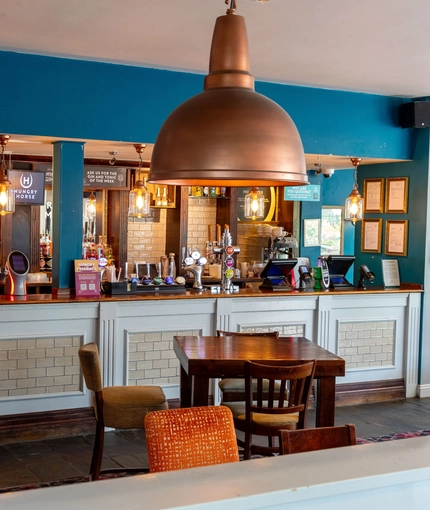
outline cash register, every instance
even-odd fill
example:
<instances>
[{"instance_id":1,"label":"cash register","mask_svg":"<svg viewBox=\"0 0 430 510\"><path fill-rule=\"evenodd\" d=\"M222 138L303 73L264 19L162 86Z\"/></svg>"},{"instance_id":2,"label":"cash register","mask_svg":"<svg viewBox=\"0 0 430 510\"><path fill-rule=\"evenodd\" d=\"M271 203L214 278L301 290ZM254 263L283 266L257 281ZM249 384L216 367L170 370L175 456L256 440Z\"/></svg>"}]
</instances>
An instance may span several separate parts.
<instances>
[{"instance_id":1,"label":"cash register","mask_svg":"<svg viewBox=\"0 0 430 510\"><path fill-rule=\"evenodd\" d=\"M349 289L354 286L347 280L346 275L355 260L355 256L341 255L329 255L326 260L330 278L330 288L340 290L345 289Z\"/></svg>"},{"instance_id":2,"label":"cash register","mask_svg":"<svg viewBox=\"0 0 430 510\"><path fill-rule=\"evenodd\" d=\"M294 274L293 270L297 263L297 259L270 259L263 270L260 276L263 278L263 282L259 288L266 289L283 291L296 289L296 282L294 281Z\"/></svg>"}]
</instances>

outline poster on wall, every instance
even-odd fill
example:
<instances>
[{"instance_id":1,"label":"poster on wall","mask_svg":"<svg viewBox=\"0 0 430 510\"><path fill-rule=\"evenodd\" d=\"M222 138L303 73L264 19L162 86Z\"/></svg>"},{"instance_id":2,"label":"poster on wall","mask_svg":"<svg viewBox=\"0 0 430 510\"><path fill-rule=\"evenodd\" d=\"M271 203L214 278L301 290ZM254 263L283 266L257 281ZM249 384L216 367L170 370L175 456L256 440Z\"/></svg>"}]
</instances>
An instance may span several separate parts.
<instances>
[{"instance_id":1,"label":"poster on wall","mask_svg":"<svg viewBox=\"0 0 430 510\"><path fill-rule=\"evenodd\" d=\"M14 188L15 192L15 205L29 205L40 206L45 204L45 173L43 172L27 170L8 170L8 176L9 180Z\"/></svg>"},{"instance_id":2,"label":"poster on wall","mask_svg":"<svg viewBox=\"0 0 430 510\"><path fill-rule=\"evenodd\" d=\"M275 212L276 204L276 195L274 187L259 187L258 189L263 193L264 197L264 219L258 220L260 222L268 222L272 221ZM245 197L249 192L251 188L247 187L248 188L238 188L238 221L253 221L248 218L245 218Z\"/></svg>"}]
</instances>

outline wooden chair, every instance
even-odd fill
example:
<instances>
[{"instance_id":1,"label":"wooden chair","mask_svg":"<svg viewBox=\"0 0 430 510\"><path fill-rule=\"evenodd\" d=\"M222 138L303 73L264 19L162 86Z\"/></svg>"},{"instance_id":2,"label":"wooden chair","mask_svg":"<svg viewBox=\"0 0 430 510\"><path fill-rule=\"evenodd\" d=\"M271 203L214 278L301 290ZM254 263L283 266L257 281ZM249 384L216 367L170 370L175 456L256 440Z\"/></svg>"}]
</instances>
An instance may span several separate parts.
<instances>
[{"instance_id":1,"label":"wooden chair","mask_svg":"<svg viewBox=\"0 0 430 510\"><path fill-rule=\"evenodd\" d=\"M104 443L104 428L109 427L117 429L142 429L144 425L144 418L149 411L168 409L168 404L165 395L160 386L116 386L102 387L102 374L98 349L96 343L89 343L80 347L78 352L82 370L87 387L94 392L94 409L97 422L95 439L90 469L90 480L98 480L100 475Z\"/></svg>"},{"instance_id":2,"label":"wooden chair","mask_svg":"<svg viewBox=\"0 0 430 510\"><path fill-rule=\"evenodd\" d=\"M271 454L280 452L270 441L267 447L256 444L253 440L253 436L263 436L271 438L278 437L279 430L286 429L305 428L308 402L315 370L315 360L299 365L263 365L247 361L245 365L245 402L228 402L223 404L231 409L234 419L235 428L244 433L244 440L238 439L238 444L244 448L244 459L250 459L252 453ZM267 400L264 399L263 380L268 380L269 387ZM275 380L280 381L279 395L275 396ZM255 379L257 384L256 399L253 395L253 385ZM287 382L289 387L288 401L286 392Z\"/></svg>"},{"instance_id":3,"label":"wooden chair","mask_svg":"<svg viewBox=\"0 0 430 510\"><path fill-rule=\"evenodd\" d=\"M203 407L197 407L173 409L148 413L145 418L145 429L150 472L168 471L223 463L238 462L239 458L235 432L231 411L223 406L207 406Z\"/></svg>"},{"instance_id":4,"label":"wooden chair","mask_svg":"<svg viewBox=\"0 0 430 510\"><path fill-rule=\"evenodd\" d=\"M219 380L218 386L222 394L222 402L245 401L245 383L243 378L233 378L229 377ZM257 333L241 332L230 332L221 330L217 330L217 336L230 336L234 337L241 336L279 337L279 331ZM279 384L275 384L276 388L279 389Z\"/></svg>"},{"instance_id":5,"label":"wooden chair","mask_svg":"<svg viewBox=\"0 0 430 510\"><path fill-rule=\"evenodd\" d=\"M323 427L298 430L279 430L280 454L291 454L317 450L348 446L356 444L356 439L355 426L351 424L347 424L343 426Z\"/></svg>"}]
</instances>

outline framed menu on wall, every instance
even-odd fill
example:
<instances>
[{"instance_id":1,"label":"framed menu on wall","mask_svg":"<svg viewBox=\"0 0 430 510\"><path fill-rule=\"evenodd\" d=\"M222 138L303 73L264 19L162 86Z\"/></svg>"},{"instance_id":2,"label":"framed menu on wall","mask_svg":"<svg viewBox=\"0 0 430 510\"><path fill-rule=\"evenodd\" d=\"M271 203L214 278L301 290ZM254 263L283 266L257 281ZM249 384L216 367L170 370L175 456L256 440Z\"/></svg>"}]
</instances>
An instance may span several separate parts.
<instances>
[{"instance_id":1,"label":"framed menu on wall","mask_svg":"<svg viewBox=\"0 0 430 510\"><path fill-rule=\"evenodd\" d=\"M399 214L407 213L408 201L408 177L402 177L398 178L386 178L385 213L395 213Z\"/></svg>"},{"instance_id":2,"label":"framed menu on wall","mask_svg":"<svg viewBox=\"0 0 430 510\"><path fill-rule=\"evenodd\" d=\"M364 179L364 212L373 213L382 213L383 209L384 185L384 178L373 178L371 179Z\"/></svg>"}]
</instances>

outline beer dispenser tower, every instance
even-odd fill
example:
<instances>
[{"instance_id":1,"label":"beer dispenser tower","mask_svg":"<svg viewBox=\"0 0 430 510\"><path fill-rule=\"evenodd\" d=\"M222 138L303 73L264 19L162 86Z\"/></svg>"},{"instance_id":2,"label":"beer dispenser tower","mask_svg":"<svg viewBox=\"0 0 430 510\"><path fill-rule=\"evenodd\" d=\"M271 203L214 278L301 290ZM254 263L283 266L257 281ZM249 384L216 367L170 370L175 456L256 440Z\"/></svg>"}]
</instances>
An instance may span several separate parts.
<instances>
[{"instance_id":1,"label":"beer dispenser tower","mask_svg":"<svg viewBox=\"0 0 430 510\"><path fill-rule=\"evenodd\" d=\"M232 238L227 224L222 236L221 245L213 248L213 253L221 256L221 260L222 268L221 266L222 278L222 293L230 293L234 292L234 287L232 281L234 274L234 269L235 263L233 257L234 254L240 253L240 248L232 245Z\"/></svg>"}]
</instances>

